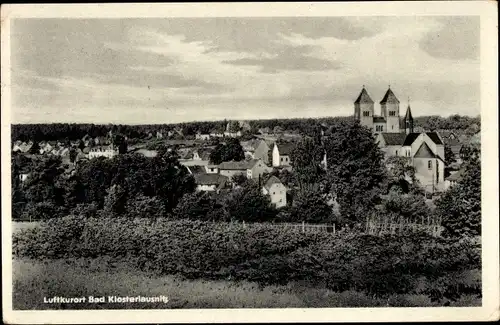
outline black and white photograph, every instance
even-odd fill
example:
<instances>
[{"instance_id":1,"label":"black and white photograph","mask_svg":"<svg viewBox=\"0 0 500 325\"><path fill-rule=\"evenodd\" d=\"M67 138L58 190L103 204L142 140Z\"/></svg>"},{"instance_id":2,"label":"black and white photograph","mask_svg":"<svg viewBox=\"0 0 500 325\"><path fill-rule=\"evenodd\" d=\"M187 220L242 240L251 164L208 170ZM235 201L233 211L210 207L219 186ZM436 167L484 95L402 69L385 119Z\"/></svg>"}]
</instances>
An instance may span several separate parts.
<instances>
[{"instance_id":1,"label":"black and white photograph","mask_svg":"<svg viewBox=\"0 0 500 325\"><path fill-rule=\"evenodd\" d=\"M2 6L2 221L4 321L11 323L132 321L237 322L368 320L498 320L498 167L497 4L491 1L453 2L361 3L134 4Z\"/></svg>"}]
</instances>

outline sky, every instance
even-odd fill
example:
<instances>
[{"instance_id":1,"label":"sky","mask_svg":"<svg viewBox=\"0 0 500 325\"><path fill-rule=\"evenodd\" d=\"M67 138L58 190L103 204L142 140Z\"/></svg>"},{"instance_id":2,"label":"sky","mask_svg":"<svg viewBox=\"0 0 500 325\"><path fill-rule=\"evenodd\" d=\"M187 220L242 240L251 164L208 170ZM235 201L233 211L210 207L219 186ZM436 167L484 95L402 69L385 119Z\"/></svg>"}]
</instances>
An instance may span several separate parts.
<instances>
[{"instance_id":1,"label":"sky","mask_svg":"<svg viewBox=\"0 0 500 325\"><path fill-rule=\"evenodd\" d=\"M424 17L326 17L230 18L50 19L13 19L11 27L11 115L13 123L49 123L53 122L138 124L173 123L198 120L287 118L300 117L346 116L354 113L353 103L364 85L375 103L376 115L380 112L380 101L389 85L401 102L400 114L404 115L409 100L414 116L459 114L475 116L480 113L480 34L479 17L428 16Z\"/></svg>"}]
</instances>

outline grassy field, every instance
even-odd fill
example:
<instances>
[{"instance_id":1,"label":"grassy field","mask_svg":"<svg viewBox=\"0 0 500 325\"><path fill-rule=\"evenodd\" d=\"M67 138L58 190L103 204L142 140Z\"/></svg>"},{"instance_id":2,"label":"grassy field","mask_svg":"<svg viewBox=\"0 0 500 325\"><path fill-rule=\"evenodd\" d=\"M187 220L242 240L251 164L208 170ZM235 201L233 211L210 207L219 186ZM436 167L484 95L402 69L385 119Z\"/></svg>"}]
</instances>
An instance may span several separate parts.
<instances>
[{"instance_id":1,"label":"grassy field","mask_svg":"<svg viewBox=\"0 0 500 325\"><path fill-rule=\"evenodd\" d=\"M292 283L286 286L269 286L263 287L247 282L236 283L228 281L183 280L172 276L155 276L122 266L117 266L110 269L105 263L87 260L72 262L57 260L43 262L30 260L14 260L13 269L13 306L15 310L46 309L158 309L181 308L252 308L357 307L375 307L398 306L404 307L427 306L440 306L436 303L432 303L428 297L420 295L394 295L387 299L380 299L369 297L362 293L350 291L339 293L320 288L315 288L306 284ZM68 304L44 304L44 297L49 298L56 296L68 297L111 296L140 296L150 297L163 295L169 298L168 303L90 303ZM454 306L480 306L480 299L464 296L460 301L450 304Z\"/></svg>"}]
</instances>

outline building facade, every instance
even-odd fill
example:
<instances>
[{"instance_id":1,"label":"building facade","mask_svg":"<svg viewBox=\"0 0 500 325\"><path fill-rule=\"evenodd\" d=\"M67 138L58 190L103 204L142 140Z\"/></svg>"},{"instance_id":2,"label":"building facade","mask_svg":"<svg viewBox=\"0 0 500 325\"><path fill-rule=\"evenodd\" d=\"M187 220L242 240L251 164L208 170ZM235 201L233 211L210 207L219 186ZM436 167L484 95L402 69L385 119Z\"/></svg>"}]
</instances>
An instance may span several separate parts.
<instances>
[{"instance_id":1,"label":"building facade","mask_svg":"<svg viewBox=\"0 0 500 325\"><path fill-rule=\"evenodd\" d=\"M277 208L283 207L287 205L286 192L286 187L282 183L276 176L272 176L265 184L262 189L262 193L265 195L269 195L272 204Z\"/></svg>"},{"instance_id":2,"label":"building facade","mask_svg":"<svg viewBox=\"0 0 500 325\"><path fill-rule=\"evenodd\" d=\"M414 168L416 178L424 189L428 192L437 192L442 191L446 188L444 179L445 157L443 140L437 132L414 132L414 121L409 103L405 115L401 122L400 115L399 101L391 89L389 88L380 103L381 107L381 116L374 115L374 103L363 86L362 91L354 103L354 115L360 122L360 124L371 129L375 136L381 151L383 151L386 158L394 156L404 157L408 159L409 164Z\"/></svg>"}]
</instances>

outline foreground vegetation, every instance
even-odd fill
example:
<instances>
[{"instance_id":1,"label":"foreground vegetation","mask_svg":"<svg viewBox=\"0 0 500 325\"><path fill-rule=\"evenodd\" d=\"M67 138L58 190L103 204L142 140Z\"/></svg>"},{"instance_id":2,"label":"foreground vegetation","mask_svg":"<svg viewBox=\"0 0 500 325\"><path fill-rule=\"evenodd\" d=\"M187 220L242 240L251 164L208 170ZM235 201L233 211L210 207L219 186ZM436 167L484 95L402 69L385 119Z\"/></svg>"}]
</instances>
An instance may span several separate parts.
<instances>
[{"instance_id":1,"label":"foreground vegetation","mask_svg":"<svg viewBox=\"0 0 500 325\"><path fill-rule=\"evenodd\" d=\"M150 309L201 308L297 308L346 307L431 307L443 305L422 294L393 294L386 298L378 298L354 291L336 292L328 289L315 287L302 282L295 282L284 285L261 286L247 281L235 282L227 281L187 280L174 276L157 276L119 264L112 268L103 261L83 259L75 260L53 260L44 262L26 259L16 259L13 266L14 274L13 306L15 310L46 309ZM169 303L134 303L122 304L118 303L78 304L43 304L43 297L63 296L68 297L105 296L109 295L126 296L142 295L147 297L165 295L169 298ZM474 295L464 295L459 300L450 302L450 306L481 306L481 299Z\"/></svg>"},{"instance_id":2,"label":"foreground vegetation","mask_svg":"<svg viewBox=\"0 0 500 325\"><path fill-rule=\"evenodd\" d=\"M308 282L336 292L353 291L361 292L369 296L386 299L395 294L422 294L437 302L444 303L448 300L458 300L464 295L481 295L481 283L476 270L481 269L479 241L465 238L458 240L435 238L428 235L415 233L399 235L375 236L354 233L298 233L285 229L278 229L264 225L248 228L239 225L207 222L158 220L117 218L91 218L71 216L40 223L39 227L21 230L13 236L13 252L16 257L44 260L79 259L99 260L112 268L121 263L126 263L130 268L158 275L173 275L188 279L248 281L263 285L287 285L294 282Z\"/></svg>"}]
</instances>

